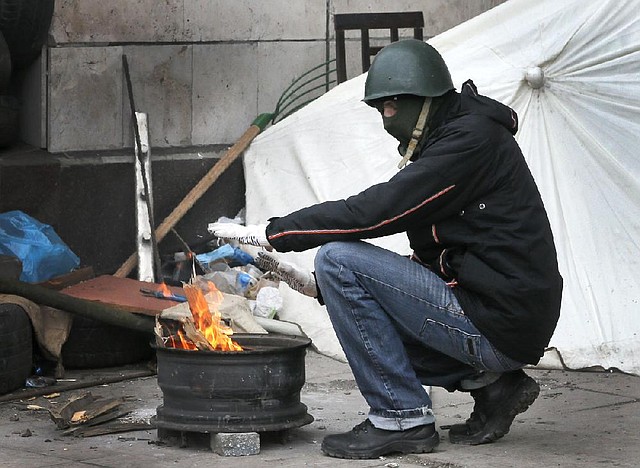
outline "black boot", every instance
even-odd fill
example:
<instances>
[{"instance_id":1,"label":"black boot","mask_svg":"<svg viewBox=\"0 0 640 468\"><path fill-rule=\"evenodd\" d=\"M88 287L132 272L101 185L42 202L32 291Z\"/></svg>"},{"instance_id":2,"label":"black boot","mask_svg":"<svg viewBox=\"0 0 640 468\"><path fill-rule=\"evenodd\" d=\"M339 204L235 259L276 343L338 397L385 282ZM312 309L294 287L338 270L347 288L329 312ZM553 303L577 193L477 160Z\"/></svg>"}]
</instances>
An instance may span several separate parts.
<instances>
[{"instance_id":1,"label":"black boot","mask_svg":"<svg viewBox=\"0 0 640 468\"><path fill-rule=\"evenodd\" d=\"M414 453L429 453L439 444L439 436L435 428L435 424L422 425L403 431L396 431L384 430L374 427L370 421L367 419L348 432L326 436L323 441L321 448L324 453L332 457L355 459L372 459L388 454L397 452L405 454Z\"/></svg>"},{"instance_id":2,"label":"black boot","mask_svg":"<svg viewBox=\"0 0 640 468\"><path fill-rule=\"evenodd\" d=\"M493 442L507 434L516 415L527 410L539 395L540 388L538 384L521 370L505 373L495 382L485 387L470 392L475 401L474 409L469 419L463 424L457 424L450 427L449 434L450 443L476 445Z\"/></svg>"}]
</instances>

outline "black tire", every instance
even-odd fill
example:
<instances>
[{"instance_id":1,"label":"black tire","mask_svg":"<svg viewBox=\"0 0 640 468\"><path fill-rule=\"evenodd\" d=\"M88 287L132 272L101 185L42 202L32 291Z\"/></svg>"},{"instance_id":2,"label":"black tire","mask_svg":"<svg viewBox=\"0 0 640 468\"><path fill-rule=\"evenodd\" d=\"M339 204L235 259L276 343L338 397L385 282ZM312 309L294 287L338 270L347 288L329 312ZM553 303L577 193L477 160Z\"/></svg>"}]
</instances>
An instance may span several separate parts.
<instances>
[{"instance_id":1,"label":"black tire","mask_svg":"<svg viewBox=\"0 0 640 468\"><path fill-rule=\"evenodd\" d=\"M21 69L27 66L40 55L42 48L46 41L54 10L54 0L0 0L0 30L3 34L9 48L14 69Z\"/></svg>"},{"instance_id":2,"label":"black tire","mask_svg":"<svg viewBox=\"0 0 640 468\"><path fill-rule=\"evenodd\" d=\"M13 144L18 140L19 132L19 114L20 104L18 99L12 96L0 96L0 148L9 146Z\"/></svg>"},{"instance_id":3,"label":"black tire","mask_svg":"<svg viewBox=\"0 0 640 468\"><path fill-rule=\"evenodd\" d=\"M152 335L125 328L115 326L76 315L74 316L70 334L62 349L62 363L65 368L81 369L111 367L135 363L153 358L153 350L150 345Z\"/></svg>"},{"instance_id":4,"label":"black tire","mask_svg":"<svg viewBox=\"0 0 640 468\"><path fill-rule=\"evenodd\" d=\"M26 379L31 375L33 362L32 329L30 321L25 311L16 304L1 303L0 308L0 394L5 394L17 389L24 387Z\"/></svg>"},{"instance_id":5,"label":"black tire","mask_svg":"<svg viewBox=\"0 0 640 468\"><path fill-rule=\"evenodd\" d=\"M9 50L3 35L0 31L0 94L6 90L9 85L11 74L11 59Z\"/></svg>"}]
</instances>

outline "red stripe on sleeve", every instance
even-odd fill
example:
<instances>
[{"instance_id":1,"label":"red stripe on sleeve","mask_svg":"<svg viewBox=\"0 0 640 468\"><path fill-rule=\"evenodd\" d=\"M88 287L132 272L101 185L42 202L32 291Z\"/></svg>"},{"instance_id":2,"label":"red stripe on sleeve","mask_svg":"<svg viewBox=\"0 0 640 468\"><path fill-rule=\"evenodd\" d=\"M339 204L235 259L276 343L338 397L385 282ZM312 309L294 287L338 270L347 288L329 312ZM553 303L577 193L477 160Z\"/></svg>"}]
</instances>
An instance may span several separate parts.
<instances>
[{"instance_id":1,"label":"red stripe on sleeve","mask_svg":"<svg viewBox=\"0 0 640 468\"><path fill-rule=\"evenodd\" d=\"M315 235L338 234L347 234L370 231L381 227L398 220L412 213L445 194L456 187L452 185L433 195L414 207L413 207L394 217L382 221L372 226L362 228L342 229L307 230L300 230L284 231L280 233L269 236L268 239L273 240L286 236L293 235Z\"/></svg>"}]
</instances>

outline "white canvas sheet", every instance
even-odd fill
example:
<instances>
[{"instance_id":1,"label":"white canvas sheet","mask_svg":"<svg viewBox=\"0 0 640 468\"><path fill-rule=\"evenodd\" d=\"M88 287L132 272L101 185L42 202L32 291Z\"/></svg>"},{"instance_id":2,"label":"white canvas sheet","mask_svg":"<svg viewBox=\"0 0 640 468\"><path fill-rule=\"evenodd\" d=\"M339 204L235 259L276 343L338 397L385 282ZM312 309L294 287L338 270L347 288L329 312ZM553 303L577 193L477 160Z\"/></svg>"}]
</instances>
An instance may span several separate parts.
<instances>
[{"instance_id":1,"label":"white canvas sheet","mask_svg":"<svg viewBox=\"0 0 640 468\"><path fill-rule=\"evenodd\" d=\"M429 41L440 51L448 63L457 89L467 79L473 79L481 93L515 108L521 120L517 137L537 182L550 217L558 249L560 268L565 281L561 318L543 365L576 369L595 366L618 369L640 375L640 267L640 160L637 149L640 132L640 2L636 0L511 0ZM247 223L257 223L319 201L347 197L379 181L387 180L397 169L396 141L384 132L378 114L362 103L364 74L338 86L297 113L263 132L245 154ZM323 307L283 286L286 304L285 319L299 323L320 351L339 358L343 356ZM408 243L402 234L375 242L401 253L408 253ZM297 254L287 254L285 258L312 269L314 251ZM535 89L526 79L537 66L545 74L542 87Z\"/></svg>"}]
</instances>

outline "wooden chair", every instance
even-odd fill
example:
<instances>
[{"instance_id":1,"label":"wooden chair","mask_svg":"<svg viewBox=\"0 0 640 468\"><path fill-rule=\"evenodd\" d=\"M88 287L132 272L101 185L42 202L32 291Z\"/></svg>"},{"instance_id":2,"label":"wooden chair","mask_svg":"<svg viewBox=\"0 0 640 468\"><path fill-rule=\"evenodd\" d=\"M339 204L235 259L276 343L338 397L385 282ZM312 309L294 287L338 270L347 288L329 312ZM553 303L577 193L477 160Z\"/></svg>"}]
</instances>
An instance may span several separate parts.
<instances>
[{"instance_id":1,"label":"wooden chair","mask_svg":"<svg viewBox=\"0 0 640 468\"><path fill-rule=\"evenodd\" d=\"M368 13L338 14L334 15L334 25L336 41L336 61L337 83L345 82L347 78L346 67L345 42L345 30L360 30L361 36L362 69L364 73L369 69L371 62L371 57L376 55L382 47L371 47L370 42L369 31L377 29L389 29L391 42L399 41L399 29L413 29L414 33L413 38L423 40L424 17L422 11L412 12Z\"/></svg>"}]
</instances>

